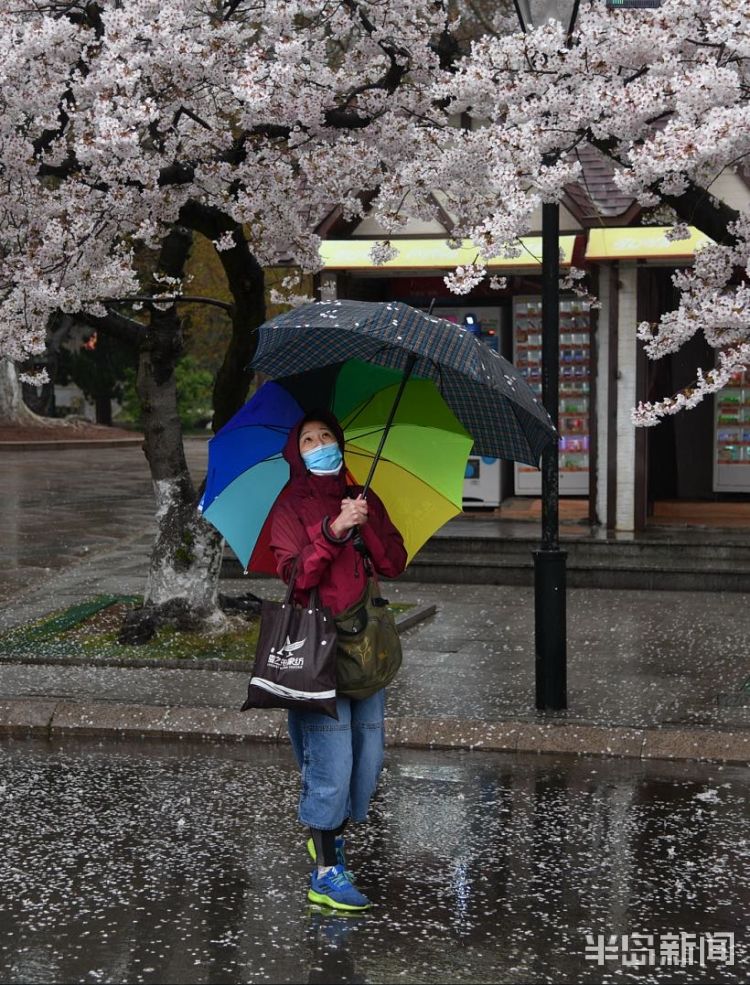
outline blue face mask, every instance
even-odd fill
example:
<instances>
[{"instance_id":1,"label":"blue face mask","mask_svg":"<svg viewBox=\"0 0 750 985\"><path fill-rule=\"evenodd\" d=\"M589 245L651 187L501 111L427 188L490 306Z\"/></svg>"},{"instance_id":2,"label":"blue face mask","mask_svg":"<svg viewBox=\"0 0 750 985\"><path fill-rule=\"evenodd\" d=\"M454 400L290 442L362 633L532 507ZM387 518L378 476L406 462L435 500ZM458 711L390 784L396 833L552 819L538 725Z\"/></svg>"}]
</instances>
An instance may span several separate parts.
<instances>
[{"instance_id":1,"label":"blue face mask","mask_svg":"<svg viewBox=\"0 0 750 985\"><path fill-rule=\"evenodd\" d=\"M337 475L342 466L343 458L339 445L335 442L330 444L322 445L302 453L302 458L308 470L315 475Z\"/></svg>"}]
</instances>

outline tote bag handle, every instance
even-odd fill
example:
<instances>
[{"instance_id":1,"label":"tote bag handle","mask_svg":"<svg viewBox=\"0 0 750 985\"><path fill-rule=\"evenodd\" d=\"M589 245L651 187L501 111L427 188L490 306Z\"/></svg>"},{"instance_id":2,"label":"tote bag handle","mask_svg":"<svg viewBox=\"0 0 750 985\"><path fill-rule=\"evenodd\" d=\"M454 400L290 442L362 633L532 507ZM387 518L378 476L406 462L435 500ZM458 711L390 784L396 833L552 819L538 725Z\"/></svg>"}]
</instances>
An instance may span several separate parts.
<instances>
[{"instance_id":1,"label":"tote bag handle","mask_svg":"<svg viewBox=\"0 0 750 985\"><path fill-rule=\"evenodd\" d=\"M294 561L291 571L289 580L283 602L284 605L289 605L292 599L296 577L299 559L298 555Z\"/></svg>"},{"instance_id":2,"label":"tote bag handle","mask_svg":"<svg viewBox=\"0 0 750 985\"><path fill-rule=\"evenodd\" d=\"M290 604L292 600L297 571L299 560L299 556L297 556L294 561L289 581L283 602L285 606ZM308 604L308 608L312 609L316 609L320 608L318 587L314 586L310 592Z\"/></svg>"}]
</instances>

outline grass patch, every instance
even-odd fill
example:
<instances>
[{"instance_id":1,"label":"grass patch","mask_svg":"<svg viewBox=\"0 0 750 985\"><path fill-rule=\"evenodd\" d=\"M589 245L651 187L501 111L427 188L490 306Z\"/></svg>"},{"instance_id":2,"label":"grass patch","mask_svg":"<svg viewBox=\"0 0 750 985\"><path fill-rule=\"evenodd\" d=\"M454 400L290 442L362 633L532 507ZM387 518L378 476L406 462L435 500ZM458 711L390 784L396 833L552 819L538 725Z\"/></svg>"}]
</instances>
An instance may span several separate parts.
<instances>
[{"instance_id":1,"label":"grass patch","mask_svg":"<svg viewBox=\"0 0 750 985\"><path fill-rule=\"evenodd\" d=\"M142 603L142 598L134 596L99 596L81 604L60 610L30 624L0 635L0 658L47 657L51 659L67 659L74 657L92 660L114 658L118 659L195 660L217 659L231 661L252 660L257 642L259 619L228 616L228 631L213 635L176 630L169 627L161 627L150 642L142 645L121 645L116 640L125 615L129 610Z\"/></svg>"},{"instance_id":2,"label":"grass patch","mask_svg":"<svg viewBox=\"0 0 750 985\"><path fill-rule=\"evenodd\" d=\"M141 597L102 595L50 614L40 619L0 635L0 659L22 659L26 656L54 660L77 658L93 662L110 659L125 660L220 660L229 662L253 659L259 631L259 617L228 615L228 629L222 633L211 635L162 627L148 643L141 645L122 645L116 641L126 613L143 602ZM414 603L395 603L389 606L396 617L414 607Z\"/></svg>"},{"instance_id":3,"label":"grass patch","mask_svg":"<svg viewBox=\"0 0 750 985\"><path fill-rule=\"evenodd\" d=\"M415 607L415 603L389 603L388 608L396 617Z\"/></svg>"}]
</instances>

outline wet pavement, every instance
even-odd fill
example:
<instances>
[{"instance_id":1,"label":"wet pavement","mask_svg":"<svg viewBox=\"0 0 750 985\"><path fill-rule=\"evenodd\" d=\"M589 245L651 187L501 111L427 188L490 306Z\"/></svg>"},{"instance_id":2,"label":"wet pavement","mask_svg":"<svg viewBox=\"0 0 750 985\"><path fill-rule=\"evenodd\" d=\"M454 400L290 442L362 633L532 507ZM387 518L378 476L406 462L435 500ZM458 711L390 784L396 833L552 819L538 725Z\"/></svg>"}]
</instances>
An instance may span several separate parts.
<instances>
[{"instance_id":1,"label":"wet pavement","mask_svg":"<svg viewBox=\"0 0 750 985\"><path fill-rule=\"evenodd\" d=\"M83 448L60 451L3 451L0 455L0 481L4 490L0 505L0 601L9 601L19 592L42 581L52 573L65 568L91 552L101 551L120 543L139 530L153 531L153 502L148 467L140 447ZM197 450L206 446L195 442Z\"/></svg>"},{"instance_id":2,"label":"wet pavement","mask_svg":"<svg viewBox=\"0 0 750 985\"><path fill-rule=\"evenodd\" d=\"M304 893L309 870L302 830L296 821L297 773L288 748L4 740L0 745L3 824L0 828L0 980L6 983L109 982L329 982L743 982L748 980L748 774L743 769L718 765L650 763L473 753L390 752L369 822L349 836L349 860L360 884L378 905L368 914L346 917L309 907ZM734 934L734 965L717 960L717 936L708 955L707 935ZM595 961L600 936L612 945L603 965ZM673 941L682 964L666 965Z\"/></svg>"},{"instance_id":3,"label":"wet pavement","mask_svg":"<svg viewBox=\"0 0 750 985\"><path fill-rule=\"evenodd\" d=\"M741 593L570 590L568 597L568 711L542 714L534 709L533 591L529 588L391 583L386 592L393 600L438 605L437 615L404 635L405 666L388 694L388 729L420 746L450 733L460 753L389 748L383 784L367 826L351 837L351 862L377 909L352 918L310 910L304 891L308 870L303 834L295 819L297 776L288 745L60 739L56 727L77 733L95 720L107 732L116 720L157 737L171 715L173 734L234 734L248 674L230 670L60 666L51 654L39 665L0 664L0 732L23 719L46 739L0 737L0 981L9 983L84 982L743 982L748 980L748 775L746 767L694 761L701 755L749 761L750 607ZM5 453L0 461L0 630L102 593L133 594L142 591L154 529L149 474L139 448ZM559 748L561 730L581 726L566 738L568 751L687 757L679 761L469 752L479 728L527 729L525 748ZM224 580L222 591L279 597L278 581ZM197 478L205 457L205 442L188 441L188 457ZM735 965L717 959L728 938L735 933ZM533 728L551 727L543 746Z\"/></svg>"},{"instance_id":4,"label":"wet pavement","mask_svg":"<svg viewBox=\"0 0 750 985\"><path fill-rule=\"evenodd\" d=\"M568 596L568 710L541 716L534 707L533 589L506 586L449 586L389 583L385 592L393 600L438 604L438 614L403 635L405 658L401 673L389 690L389 714L427 718L455 717L483 721L554 721L630 727L687 725L699 727L746 728L750 723L750 703L719 704L728 697L741 703L750 671L750 607L738 607L738 594L570 590ZM246 671L58 666L51 660L43 665L5 663L0 678L0 697L40 697L236 709L246 688ZM142 567L127 550L120 570L112 554L104 571L95 560L82 562L76 569L47 582L36 600L36 609L16 604L11 614L49 611L52 599L62 606L102 592L136 592L142 588ZM249 588L267 598L280 595L280 585L272 581L229 582L222 588L242 593Z\"/></svg>"},{"instance_id":5,"label":"wet pavement","mask_svg":"<svg viewBox=\"0 0 750 985\"><path fill-rule=\"evenodd\" d=\"M541 716L534 708L533 590L525 587L440 585L399 582L386 586L392 600L438 605L438 615L405 634L405 667L390 691L390 714L425 719L450 718L473 721L572 722L617 727L677 726L746 730L750 722L750 609L742 593L675 592L573 589L568 592L568 711ZM143 589L153 534L152 497L146 464L139 447L70 449L63 452L6 452L0 461L0 474L5 492L0 505L0 630L102 593L135 594ZM0 675L0 698L46 698L236 709L245 688L245 674L227 671L59 667L51 661L41 666L6 663ZM267 580L222 580L222 591L278 597L281 583ZM205 463L206 442L190 438L185 445L193 474L198 479ZM485 526L489 521L467 521L466 526Z\"/></svg>"}]
</instances>

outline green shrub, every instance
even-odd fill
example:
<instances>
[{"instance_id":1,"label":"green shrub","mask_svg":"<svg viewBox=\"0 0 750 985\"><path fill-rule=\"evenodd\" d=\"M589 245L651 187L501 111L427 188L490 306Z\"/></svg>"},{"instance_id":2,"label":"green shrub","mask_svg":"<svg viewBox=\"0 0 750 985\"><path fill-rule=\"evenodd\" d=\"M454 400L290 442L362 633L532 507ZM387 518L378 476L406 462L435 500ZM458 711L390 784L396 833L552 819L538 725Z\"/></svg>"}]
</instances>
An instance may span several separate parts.
<instances>
[{"instance_id":1,"label":"green shrub","mask_svg":"<svg viewBox=\"0 0 750 985\"><path fill-rule=\"evenodd\" d=\"M212 399L213 375L207 370L200 368L192 357L187 356L178 363L175 373L177 393L178 411L183 427L187 428L204 427L209 423L212 417Z\"/></svg>"},{"instance_id":2,"label":"green shrub","mask_svg":"<svg viewBox=\"0 0 750 985\"><path fill-rule=\"evenodd\" d=\"M212 419L212 399L213 377L209 371L200 368L193 357L185 356L177 365L175 372L178 411L183 428L189 429L205 427ZM136 371L129 368L124 376L121 419L132 423L138 427L142 427L142 414L136 387Z\"/></svg>"}]
</instances>

